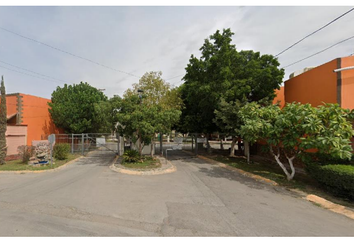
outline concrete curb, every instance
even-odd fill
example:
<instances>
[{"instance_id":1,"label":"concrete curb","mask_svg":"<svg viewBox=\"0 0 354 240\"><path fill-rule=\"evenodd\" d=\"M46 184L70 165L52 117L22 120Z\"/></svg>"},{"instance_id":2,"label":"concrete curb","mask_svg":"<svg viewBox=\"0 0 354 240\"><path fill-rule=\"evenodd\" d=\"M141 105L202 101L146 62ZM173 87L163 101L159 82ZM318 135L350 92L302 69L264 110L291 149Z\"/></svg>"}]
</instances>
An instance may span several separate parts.
<instances>
[{"instance_id":1,"label":"concrete curb","mask_svg":"<svg viewBox=\"0 0 354 240\"><path fill-rule=\"evenodd\" d=\"M117 156L109 168L114 171L117 172L125 174L134 175L143 175L147 176L154 175L158 175L170 173L175 172L177 169L172 163L164 158L160 157L156 156L158 157L162 165L164 161L164 165L165 164L169 166L166 168L160 168L148 170L133 170L125 168L119 164L119 168L115 165L119 158L119 156Z\"/></svg>"},{"instance_id":2,"label":"concrete curb","mask_svg":"<svg viewBox=\"0 0 354 240\"><path fill-rule=\"evenodd\" d=\"M36 170L38 171L32 170L27 170L11 171L0 171L0 174L3 173L23 174L28 173L35 173L52 172L57 171L73 163L78 161L79 160L85 156L81 156L77 158L72 160L71 161L64 164L63 165L53 169L41 170Z\"/></svg>"},{"instance_id":3,"label":"concrete curb","mask_svg":"<svg viewBox=\"0 0 354 240\"><path fill-rule=\"evenodd\" d=\"M333 212L341 214L349 218L354 220L354 211L350 210L343 206L338 204L333 203L323 198L319 197L315 195L310 194L305 197L306 200L319 204L320 206Z\"/></svg>"},{"instance_id":4,"label":"concrete curb","mask_svg":"<svg viewBox=\"0 0 354 240\"><path fill-rule=\"evenodd\" d=\"M338 204L333 203L325 199L318 196L312 194L308 194L304 192L293 189L290 189L291 191L303 196L305 196L302 198L308 201L318 204L322 207L331 211L345 216L349 218L354 220L354 211L350 210L343 206ZM197 155L197 157L204 160L217 165L224 168L241 173L241 174L252 178L263 182L269 183L275 186L279 185L275 182L269 179L250 173L244 171L227 165L206 157L199 155Z\"/></svg>"}]
</instances>

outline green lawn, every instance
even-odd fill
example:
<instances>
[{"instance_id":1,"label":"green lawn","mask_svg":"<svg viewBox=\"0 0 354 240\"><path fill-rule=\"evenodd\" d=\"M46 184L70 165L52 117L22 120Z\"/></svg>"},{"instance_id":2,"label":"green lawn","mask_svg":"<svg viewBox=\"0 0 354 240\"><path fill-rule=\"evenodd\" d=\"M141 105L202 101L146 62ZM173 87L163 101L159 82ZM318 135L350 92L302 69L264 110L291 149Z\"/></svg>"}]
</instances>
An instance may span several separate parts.
<instances>
[{"instance_id":1,"label":"green lawn","mask_svg":"<svg viewBox=\"0 0 354 240\"><path fill-rule=\"evenodd\" d=\"M122 164L123 166L127 168L138 169L144 169L142 170L148 169L152 169L161 167L161 164L159 160L155 158L153 159L145 159L144 162L135 162L131 163L127 162Z\"/></svg>"},{"instance_id":2,"label":"green lawn","mask_svg":"<svg viewBox=\"0 0 354 240\"><path fill-rule=\"evenodd\" d=\"M0 171L21 171L26 170L35 171L52 169L50 162L46 165L35 167L29 165L24 163L19 159L17 160L7 161L6 164L2 165L0 165ZM76 154L69 154L68 159L64 160L57 160L53 161L53 168L56 168L61 166L68 162L69 162L81 156L82 155Z\"/></svg>"}]
</instances>

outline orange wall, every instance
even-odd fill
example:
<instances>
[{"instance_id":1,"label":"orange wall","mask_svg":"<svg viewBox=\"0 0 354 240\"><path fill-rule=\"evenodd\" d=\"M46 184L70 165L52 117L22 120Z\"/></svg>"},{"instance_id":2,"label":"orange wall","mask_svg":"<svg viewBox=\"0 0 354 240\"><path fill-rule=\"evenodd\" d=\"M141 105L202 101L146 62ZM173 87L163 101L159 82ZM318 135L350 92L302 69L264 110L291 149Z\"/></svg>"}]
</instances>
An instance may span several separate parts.
<instances>
[{"instance_id":1,"label":"orange wall","mask_svg":"<svg viewBox=\"0 0 354 240\"><path fill-rule=\"evenodd\" d=\"M290 103L294 101L304 103L302 104L309 103L315 107L324 104L321 102L332 103L337 103L337 74L332 71L337 68L337 59L336 59L324 64L302 74L285 81L285 101Z\"/></svg>"},{"instance_id":2,"label":"orange wall","mask_svg":"<svg viewBox=\"0 0 354 240\"><path fill-rule=\"evenodd\" d=\"M342 85L341 90L341 107L344 108L354 109L354 69L350 69L352 70L347 70L341 71L341 81ZM354 66L354 56L350 56L352 57L346 57L341 59L341 68L347 67Z\"/></svg>"},{"instance_id":3,"label":"orange wall","mask_svg":"<svg viewBox=\"0 0 354 240\"><path fill-rule=\"evenodd\" d=\"M22 124L28 125L27 136L27 145L31 145L33 140L41 140L41 137L47 135L54 133L59 133L59 130L55 126L52 121L48 109L49 107L47 103L51 101L48 99L38 97L24 94L19 94L22 96L23 104L22 117L23 121Z\"/></svg>"},{"instance_id":4,"label":"orange wall","mask_svg":"<svg viewBox=\"0 0 354 240\"><path fill-rule=\"evenodd\" d=\"M7 95L6 98L7 114L7 116L9 116L15 113L17 113L17 96L15 95ZM0 101L1 103L1 99Z\"/></svg>"},{"instance_id":5,"label":"orange wall","mask_svg":"<svg viewBox=\"0 0 354 240\"><path fill-rule=\"evenodd\" d=\"M275 90L276 96L273 101L273 104L276 104L279 100L280 104L280 107L283 108L285 104L285 98L284 91L284 87L280 87L279 91L278 89Z\"/></svg>"}]
</instances>

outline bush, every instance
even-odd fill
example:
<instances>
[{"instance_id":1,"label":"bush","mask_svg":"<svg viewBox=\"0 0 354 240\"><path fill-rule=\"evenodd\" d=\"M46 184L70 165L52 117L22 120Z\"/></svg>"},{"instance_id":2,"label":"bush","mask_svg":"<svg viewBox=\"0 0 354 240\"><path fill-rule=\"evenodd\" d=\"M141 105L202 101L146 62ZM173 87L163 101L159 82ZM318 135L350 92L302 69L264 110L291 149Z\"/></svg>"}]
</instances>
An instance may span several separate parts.
<instances>
[{"instance_id":1,"label":"bush","mask_svg":"<svg viewBox=\"0 0 354 240\"><path fill-rule=\"evenodd\" d=\"M70 144L66 143L61 143L54 145L53 151L53 155L55 159L62 160L64 160L68 158L68 155L70 151Z\"/></svg>"},{"instance_id":2,"label":"bush","mask_svg":"<svg viewBox=\"0 0 354 240\"><path fill-rule=\"evenodd\" d=\"M36 147L31 146L24 145L20 146L19 146L17 150L20 157L22 161L22 163L23 163L27 164L30 158L34 155L35 151L34 152L35 148Z\"/></svg>"},{"instance_id":3,"label":"bush","mask_svg":"<svg viewBox=\"0 0 354 240\"><path fill-rule=\"evenodd\" d=\"M138 162L140 160L140 156L138 151L134 150L128 150L124 152L123 156L122 163L127 162Z\"/></svg>"},{"instance_id":4,"label":"bush","mask_svg":"<svg viewBox=\"0 0 354 240\"><path fill-rule=\"evenodd\" d=\"M307 172L330 192L338 196L345 197L352 199L354 199L354 166L350 165L342 165L336 164L326 165L322 166L314 163L307 163Z\"/></svg>"}]
</instances>

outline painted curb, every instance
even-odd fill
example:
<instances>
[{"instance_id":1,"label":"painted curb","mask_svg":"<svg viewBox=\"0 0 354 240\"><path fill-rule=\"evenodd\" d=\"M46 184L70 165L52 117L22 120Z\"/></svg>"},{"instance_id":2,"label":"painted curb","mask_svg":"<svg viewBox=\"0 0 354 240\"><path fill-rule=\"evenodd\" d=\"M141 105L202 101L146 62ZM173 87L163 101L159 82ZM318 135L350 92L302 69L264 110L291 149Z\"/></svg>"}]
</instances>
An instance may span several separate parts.
<instances>
[{"instance_id":1,"label":"painted curb","mask_svg":"<svg viewBox=\"0 0 354 240\"><path fill-rule=\"evenodd\" d=\"M354 220L354 211L350 210L343 206L338 204L333 203L323 198L319 197L315 195L310 194L305 197L306 200L319 204L320 206L333 212L338 213L344 215L349 218Z\"/></svg>"},{"instance_id":2,"label":"painted curb","mask_svg":"<svg viewBox=\"0 0 354 240\"><path fill-rule=\"evenodd\" d=\"M120 156L117 156L109 168L114 171L117 172L125 174L134 175L142 175L146 176L157 175L165 174L175 172L177 169L171 162L164 158L163 158L170 167L167 168L163 170L159 170L162 168L159 168L151 170L131 170L129 169L116 167L115 164L117 161L119 157ZM160 159L161 161L161 157L157 157Z\"/></svg>"}]
</instances>

